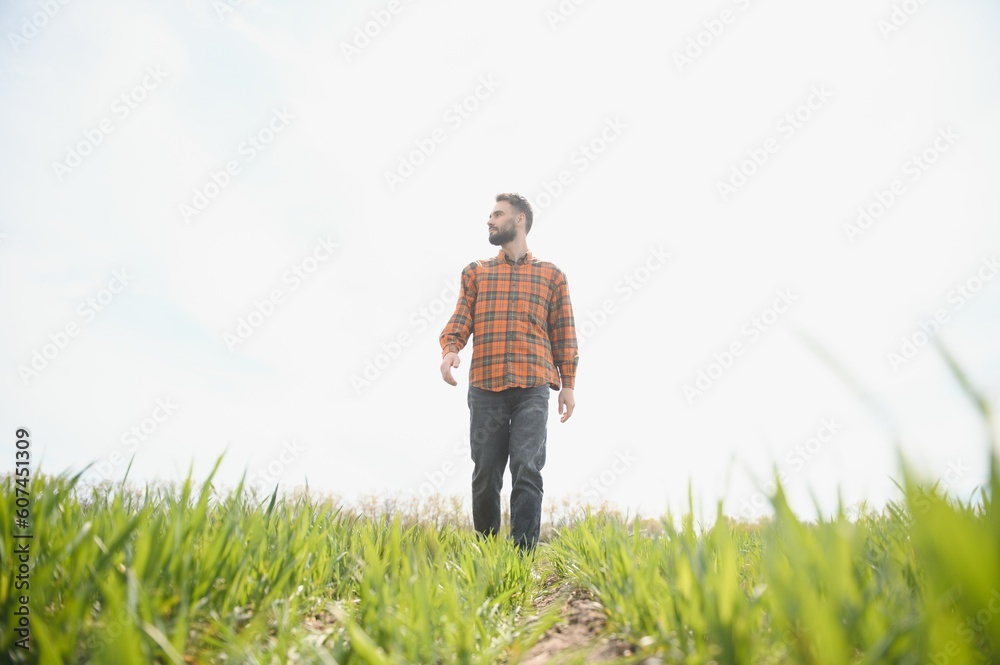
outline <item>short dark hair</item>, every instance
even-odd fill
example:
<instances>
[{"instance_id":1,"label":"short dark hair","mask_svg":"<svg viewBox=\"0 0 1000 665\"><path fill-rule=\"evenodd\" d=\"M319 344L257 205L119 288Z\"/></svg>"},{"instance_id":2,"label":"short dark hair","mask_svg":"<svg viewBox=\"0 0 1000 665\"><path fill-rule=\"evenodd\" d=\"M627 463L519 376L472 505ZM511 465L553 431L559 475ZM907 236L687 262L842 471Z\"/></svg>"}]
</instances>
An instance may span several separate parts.
<instances>
[{"instance_id":1,"label":"short dark hair","mask_svg":"<svg viewBox=\"0 0 1000 665\"><path fill-rule=\"evenodd\" d=\"M496 202L507 201L516 212L515 214L523 213L526 219L525 230L526 234L530 232L532 226L533 216L533 212L529 201L524 197L516 193L501 193L496 196Z\"/></svg>"}]
</instances>

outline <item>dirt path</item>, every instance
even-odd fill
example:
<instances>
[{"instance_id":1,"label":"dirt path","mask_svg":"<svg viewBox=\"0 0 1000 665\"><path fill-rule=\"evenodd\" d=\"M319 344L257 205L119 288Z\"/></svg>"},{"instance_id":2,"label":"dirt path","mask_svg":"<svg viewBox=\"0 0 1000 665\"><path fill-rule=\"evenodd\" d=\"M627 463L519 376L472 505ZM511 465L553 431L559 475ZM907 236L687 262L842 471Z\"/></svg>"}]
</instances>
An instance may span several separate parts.
<instances>
[{"instance_id":1,"label":"dirt path","mask_svg":"<svg viewBox=\"0 0 1000 665\"><path fill-rule=\"evenodd\" d=\"M542 589L536 598L536 613L529 621L538 619L553 608L558 606L561 619L545 632L541 638L517 661L520 665L541 665L549 663L580 663L637 662L628 658L632 655L631 645L625 642L602 637L607 621L601 604L588 593L559 578L551 569L543 565L538 571L543 575Z\"/></svg>"}]
</instances>

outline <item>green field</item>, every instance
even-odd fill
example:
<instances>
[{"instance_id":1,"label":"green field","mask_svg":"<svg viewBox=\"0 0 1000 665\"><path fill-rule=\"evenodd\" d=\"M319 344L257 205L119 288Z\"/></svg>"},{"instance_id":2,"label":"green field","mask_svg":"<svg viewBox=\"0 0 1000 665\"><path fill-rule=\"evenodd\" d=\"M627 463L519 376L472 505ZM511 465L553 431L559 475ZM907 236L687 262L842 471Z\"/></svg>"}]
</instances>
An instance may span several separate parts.
<instances>
[{"instance_id":1,"label":"green field","mask_svg":"<svg viewBox=\"0 0 1000 665\"><path fill-rule=\"evenodd\" d=\"M551 602L555 588L575 589L602 618L602 630L623 662L706 663L847 663L954 664L1000 662L1000 520L994 502L1000 482L994 454L990 485L965 504L903 474L898 500L883 509L807 523L795 518L779 489L773 499L775 518L748 525L719 516L710 527L698 528L692 517L628 520L611 512L591 513L555 529L533 556L522 558L506 540L480 540L457 513L372 515L307 495L258 501L242 490L218 492L211 483L222 458L204 484L130 489L122 484L82 490L72 477L37 475L30 482L30 652L15 645L20 591L16 589L15 482L7 475L0 491L0 618L0 659L9 662L70 663L455 663L542 662L531 649L549 627L568 622L563 602ZM560 662L584 662L586 644L569 644L559 655Z\"/></svg>"}]
</instances>

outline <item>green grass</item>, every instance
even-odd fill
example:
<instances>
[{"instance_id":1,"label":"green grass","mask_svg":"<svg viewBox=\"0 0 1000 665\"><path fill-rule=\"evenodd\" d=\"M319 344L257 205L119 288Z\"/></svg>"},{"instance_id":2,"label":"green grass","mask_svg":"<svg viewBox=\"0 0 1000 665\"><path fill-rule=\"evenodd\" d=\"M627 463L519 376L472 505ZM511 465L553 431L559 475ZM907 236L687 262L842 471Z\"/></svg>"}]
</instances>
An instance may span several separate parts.
<instances>
[{"instance_id":1,"label":"green grass","mask_svg":"<svg viewBox=\"0 0 1000 665\"><path fill-rule=\"evenodd\" d=\"M503 540L481 540L467 528L348 513L336 504L303 496L255 501L241 489L220 495L208 481L196 492L190 477L181 487L133 490L107 485L81 492L75 477L36 475L32 482L31 654L16 648L6 620L16 607L12 552L14 488L9 475L0 486L0 610L4 619L0 653L6 661L52 663L311 662L326 663L512 663L539 635L524 620L540 582L530 572L542 562L589 591L605 606L609 633L630 643L635 653L677 663L847 663L954 664L1000 662L1000 523L994 501L1000 480L994 455L990 482L972 502L958 502L904 474L900 499L878 512L864 510L853 520L841 513L817 523L802 522L790 511L780 488L773 498L774 518L750 525L719 516L709 528L696 529L692 516L641 522L600 511L558 530L532 562Z\"/></svg>"},{"instance_id":2,"label":"green grass","mask_svg":"<svg viewBox=\"0 0 1000 665\"><path fill-rule=\"evenodd\" d=\"M58 662L181 663L186 655L201 663L217 660L224 654L230 663L303 662L374 663L493 663L518 636L516 625L531 589L530 560L522 559L505 541L481 540L470 530L403 523L398 519L362 517L305 496L257 504L241 489L218 497L208 482L195 494L190 477L179 489L147 488L143 493L92 489L89 497L75 492L76 478L36 475L31 485L33 538L30 601L33 655L13 647L14 635L5 628L0 639L0 653L17 662ZM12 534L13 492L11 477L5 478L0 493L0 614L12 618L18 593L13 588Z\"/></svg>"},{"instance_id":3,"label":"green grass","mask_svg":"<svg viewBox=\"0 0 1000 665\"><path fill-rule=\"evenodd\" d=\"M645 534L641 524L598 514L560 532L551 549L558 571L591 591L607 607L611 631L640 647L643 654L655 654L671 663L855 663L944 664L1000 662L1000 524L992 498L999 492L995 457L991 484L973 504L949 500L938 492L907 479L903 499L878 512L864 511L851 521L841 512L828 520L805 524L793 515L779 489L774 499L775 518L756 525L733 522L719 514L712 527L698 530L689 514L676 529L671 518L661 521L664 536Z\"/></svg>"}]
</instances>

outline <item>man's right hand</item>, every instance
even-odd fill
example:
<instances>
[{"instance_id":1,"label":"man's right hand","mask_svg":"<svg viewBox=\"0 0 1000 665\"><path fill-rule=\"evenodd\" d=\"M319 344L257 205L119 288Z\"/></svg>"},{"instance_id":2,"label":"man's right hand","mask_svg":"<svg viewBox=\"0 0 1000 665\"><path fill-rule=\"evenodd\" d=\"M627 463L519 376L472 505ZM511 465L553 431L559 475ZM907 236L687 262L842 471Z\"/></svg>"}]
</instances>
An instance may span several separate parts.
<instances>
[{"instance_id":1,"label":"man's right hand","mask_svg":"<svg viewBox=\"0 0 1000 665\"><path fill-rule=\"evenodd\" d=\"M457 382L452 375L451 368L457 368L461 362L458 354L453 352L448 352L443 358L441 366L441 373L444 381L452 385L457 385Z\"/></svg>"}]
</instances>

